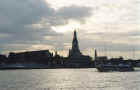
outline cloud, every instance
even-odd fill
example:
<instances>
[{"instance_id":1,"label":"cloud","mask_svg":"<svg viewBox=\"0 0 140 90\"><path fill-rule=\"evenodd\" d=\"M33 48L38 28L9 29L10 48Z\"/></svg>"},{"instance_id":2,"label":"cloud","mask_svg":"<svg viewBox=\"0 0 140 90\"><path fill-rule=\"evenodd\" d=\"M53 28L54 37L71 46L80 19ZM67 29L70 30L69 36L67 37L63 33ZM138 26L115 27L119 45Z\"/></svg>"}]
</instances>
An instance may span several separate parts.
<instances>
[{"instance_id":1,"label":"cloud","mask_svg":"<svg viewBox=\"0 0 140 90\"><path fill-rule=\"evenodd\" d=\"M86 33L87 32L83 33L86 35L82 37L81 37L79 41L81 45L81 48L82 50L88 48L95 48L103 50L105 49L105 48L109 50L107 51L125 51L129 52L133 50L131 49L136 49L134 50L139 51L140 49L139 45L140 46L139 40L140 42L140 31L134 31L136 32L130 31L128 32L102 32ZM84 47L85 46L87 47Z\"/></svg>"},{"instance_id":2,"label":"cloud","mask_svg":"<svg viewBox=\"0 0 140 90\"><path fill-rule=\"evenodd\" d=\"M29 47L29 50L43 50L47 49L51 50L55 50L55 47L51 46L53 45L49 45L43 44L45 45L41 44L36 44L38 45L32 45L30 49Z\"/></svg>"},{"instance_id":3,"label":"cloud","mask_svg":"<svg viewBox=\"0 0 140 90\"><path fill-rule=\"evenodd\" d=\"M0 3L0 44L1 42L0 48L0 52L11 51L27 50L44 49L54 48L61 51L66 50L63 54L71 47L72 37L73 36L72 29L78 26L78 37L80 45L81 50L87 50L87 48L100 48L102 49L106 46L109 50L113 52L122 51L130 52L133 47L138 51L140 50L139 45L140 34L139 29L140 29L139 24L139 15L136 13L139 12L137 0L132 1L130 0L108 0L110 1L96 0L90 1L71 0L71 4L66 1L62 2L51 6L50 2L55 3L51 0L48 2L45 2L50 0L1 0ZM57 8L60 4L62 7ZM64 32L56 32L60 30Z\"/></svg>"},{"instance_id":4,"label":"cloud","mask_svg":"<svg viewBox=\"0 0 140 90\"><path fill-rule=\"evenodd\" d=\"M50 6L50 4L44 0L1 0L0 3L0 12L1 10L0 17L0 35L1 51L2 52L7 51L5 50L10 51L20 49L26 49L36 44L38 45L38 44L42 43L42 47L44 44L49 45L53 45L53 44L58 42L59 41L53 42L52 42L54 38L54 40L59 37L56 36L62 36L63 34L58 33L53 30L52 31L52 26L63 25L67 24L71 19L74 20L81 22L82 21L87 17L91 15L90 11L92 10L88 7L76 6L63 7L58 10L56 10ZM43 37L48 37L54 37L53 39L49 39L47 40ZM60 46L58 45L57 45L55 46ZM18 47L16 46L19 45Z\"/></svg>"},{"instance_id":5,"label":"cloud","mask_svg":"<svg viewBox=\"0 0 140 90\"><path fill-rule=\"evenodd\" d=\"M84 18L80 18L83 17L88 17L92 15L93 14L89 11L93 10L89 7L85 7L83 8L82 6L78 6L72 5L72 6L60 8L57 13L57 15L61 17L63 19L67 19L65 20L69 19L80 20L80 21L86 19Z\"/></svg>"}]
</instances>

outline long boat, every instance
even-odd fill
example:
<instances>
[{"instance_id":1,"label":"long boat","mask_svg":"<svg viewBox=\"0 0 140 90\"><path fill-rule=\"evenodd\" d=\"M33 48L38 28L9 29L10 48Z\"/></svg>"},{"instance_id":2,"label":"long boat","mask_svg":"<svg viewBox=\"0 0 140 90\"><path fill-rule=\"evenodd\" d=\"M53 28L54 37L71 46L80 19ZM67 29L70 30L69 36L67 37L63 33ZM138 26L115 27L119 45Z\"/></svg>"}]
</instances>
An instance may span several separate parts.
<instances>
[{"instance_id":1,"label":"long boat","mask_svg":"<svg viewBox=\"0 0 140 90\"><path fill-rule=\"evenodd\" d=\"M100 72L102 72L115 71L125 72L130 71L134 71L134 67L131 65L122 65L124 66L116 65L99 65L101 66L96 66L96 69Z\"/></svg>"},{"instance_id":2,"label":"long boat","mask_svg":"<svg viewBox=\"0 0 140 90\"><path fill-rule=\"evenodd\" d=\"M116 71L125 72L130 71L134 71L134 67L130 64L123 64L121 63L117 65L109 64L105 64L100 62L100 64L98 60L98 65L95 60L95 67L99 72L103 72Z\"/></svg>"}]
</instances>

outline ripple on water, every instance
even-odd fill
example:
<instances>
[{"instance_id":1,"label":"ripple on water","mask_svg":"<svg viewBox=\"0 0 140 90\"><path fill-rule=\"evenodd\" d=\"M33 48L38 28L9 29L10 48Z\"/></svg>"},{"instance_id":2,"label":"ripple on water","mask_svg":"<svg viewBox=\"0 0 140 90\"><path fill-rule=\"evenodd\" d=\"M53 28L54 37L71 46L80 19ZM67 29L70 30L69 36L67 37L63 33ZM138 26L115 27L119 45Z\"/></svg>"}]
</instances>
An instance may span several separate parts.
<instances>
[{"instance_id":1,"label":"ripple on water","mask_svg":"<svg viewBox=\"0 0 140 90\"><path fill-rule=\"evenodd\" d=\"M115 72L101 73L96 71L98 70L94 69L46 69L40 70L42 69L37 70L22 70L0 71L0 90L139 90L140 86L140 78L139 80L140 75L140 71L132 72Z\"/></svg>"}]
</instances>

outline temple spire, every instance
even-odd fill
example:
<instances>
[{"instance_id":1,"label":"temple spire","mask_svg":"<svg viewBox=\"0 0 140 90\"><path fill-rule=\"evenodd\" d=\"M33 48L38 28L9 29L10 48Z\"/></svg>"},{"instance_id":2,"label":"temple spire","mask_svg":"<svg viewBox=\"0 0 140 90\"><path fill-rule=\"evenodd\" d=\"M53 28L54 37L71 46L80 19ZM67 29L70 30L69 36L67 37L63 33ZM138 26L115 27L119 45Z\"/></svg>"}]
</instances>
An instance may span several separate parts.
<instances>
[{"instance_id":1,"label":"temple spire","mask_svg":"<svg viewBox=\"0 0 140 90\"><path fill-rule=\"evenodd\" d=\"M69 53L69 56L78 55L78 56L81 55L80 48L79 50L79 45L77 37L77 33L75 29L74 32L74 34L72 44L72 48Z\"/></svg>"},{"instance_id":2,"label":"temple spire","mask_svg":"<svg viewBox=\"0 0 140 90\"><path fill-rule=\"evenodd\" d=\"M77 35L76 30L74 30L74 34L73 41L76 40L77 40Z\"/></svg>"},{"instance_id":3,"label":"temple spire","mask_svg":"<svg viewBox=\"0 0 140 90\"><path fill-rule=\"evenodd\" d=\"M72 50L75 52L80 52L79 47L78 41L77 38L77 33L75 29L74 31L74 35L72 43Z\"/></svg>"}]
</instances>

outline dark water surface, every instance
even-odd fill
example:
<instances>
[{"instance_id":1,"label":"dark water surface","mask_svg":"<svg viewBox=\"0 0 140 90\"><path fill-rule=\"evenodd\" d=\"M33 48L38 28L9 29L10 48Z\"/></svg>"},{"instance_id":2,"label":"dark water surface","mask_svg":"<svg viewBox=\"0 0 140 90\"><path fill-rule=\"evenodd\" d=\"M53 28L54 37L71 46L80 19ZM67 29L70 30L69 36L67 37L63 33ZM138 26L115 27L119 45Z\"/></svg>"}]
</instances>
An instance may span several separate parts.
<instances>
[{"instance_id":1,"label":"dark water surface","mask_svg":"<svg viewBox=\"0 0 140 90\"><path fill-rule=\"evenodd\" d=\"M95 69L89 68L91 69L43 69L25 70L6 70L0 71L0 90L140 90L140 69L133 72L109 72L105 73L97 72L96 69Z\"/></svg>"}]
</instances>

